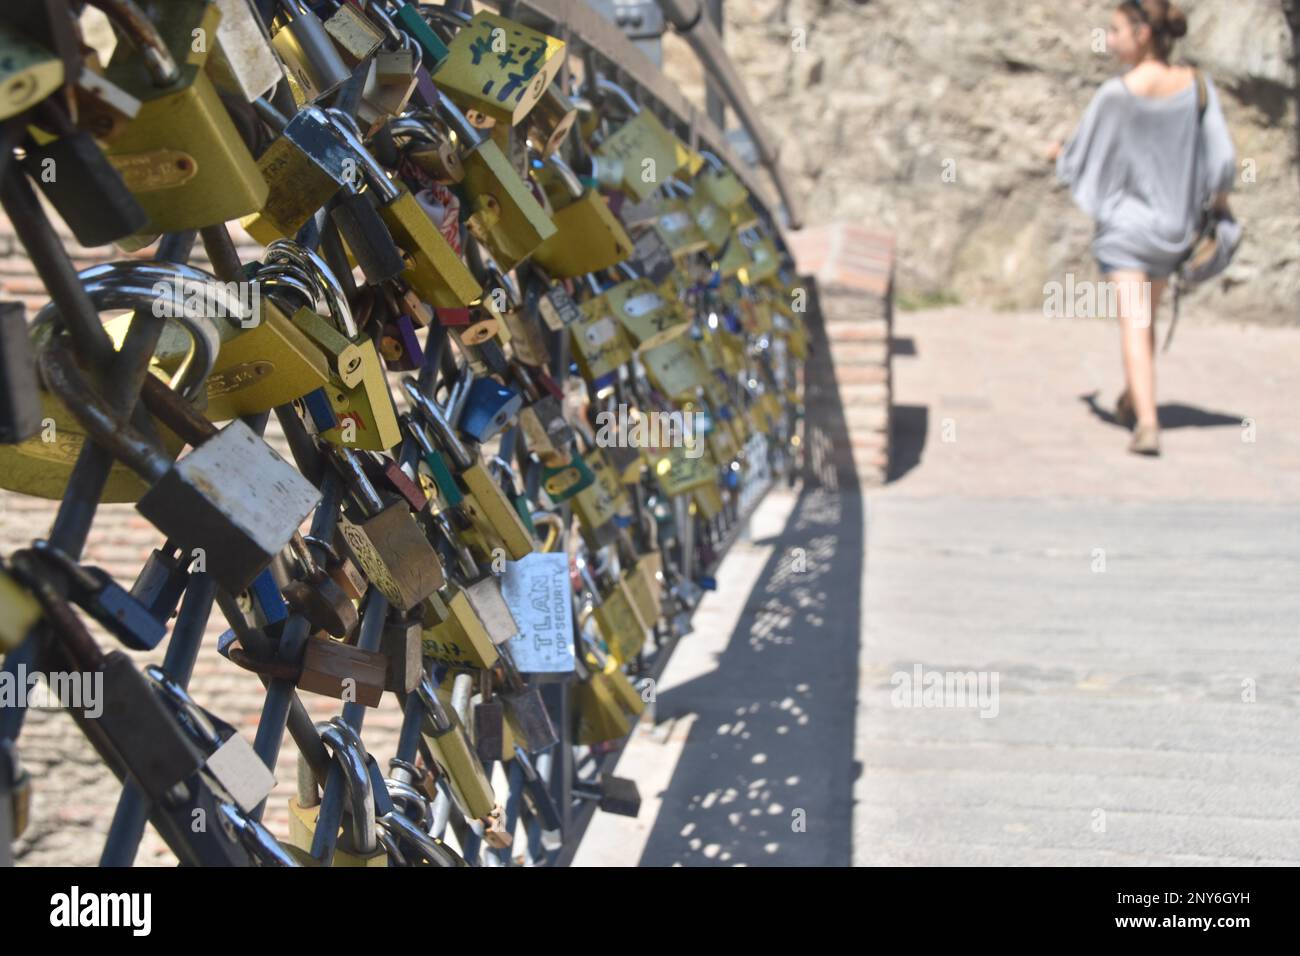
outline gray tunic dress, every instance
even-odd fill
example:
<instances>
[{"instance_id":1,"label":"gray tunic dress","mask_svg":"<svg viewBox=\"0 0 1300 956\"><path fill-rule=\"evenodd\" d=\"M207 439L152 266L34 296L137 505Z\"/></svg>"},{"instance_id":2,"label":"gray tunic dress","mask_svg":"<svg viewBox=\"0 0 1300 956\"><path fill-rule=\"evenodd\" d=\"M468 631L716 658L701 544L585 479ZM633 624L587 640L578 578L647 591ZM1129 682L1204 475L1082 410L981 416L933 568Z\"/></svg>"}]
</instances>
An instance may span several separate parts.
<instances>
[{"instance_id":1,"label":"gray tunic dress","mask_svg":"<svg viewBox=\"0 0 1300 956\"><path fill-rule=\"evenodd\" d=\"M1167 277L1176 267L1195 236L1202 208L1211 195L1230 191L1235 175L1234 149L1213 83L1206 75L1207 100L1199 137L1197 133L1197 98L1196 83L1166 98L1153 98L1134 95L1118 76L1101 85L1071 138L1057 158L1057 177L1070 188L1073 199L1097 224L1091 249L1105 271L1128 269L1145 271L1152 280Z\"/></svg>"}]
</instances>

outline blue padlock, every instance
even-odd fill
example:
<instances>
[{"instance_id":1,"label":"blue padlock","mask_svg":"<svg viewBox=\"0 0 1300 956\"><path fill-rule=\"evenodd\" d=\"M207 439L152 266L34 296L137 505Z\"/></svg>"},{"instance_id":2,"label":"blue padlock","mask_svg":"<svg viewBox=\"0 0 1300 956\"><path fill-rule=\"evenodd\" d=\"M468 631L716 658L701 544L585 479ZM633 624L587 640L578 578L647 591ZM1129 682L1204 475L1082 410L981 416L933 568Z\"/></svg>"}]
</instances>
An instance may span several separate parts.
<instances>
[{"instance_id":1,"label":"blue padlock","mask_svg":"<svg viewBox=\"0 0 1300 956\"><path fill-rule=\"evenodd\" d=\"M288 607L270 570L266 569L257 576L249 587L249 592L261 613L263 626L270 626L286 619L289 614Z\"/></svg>"},{"instance_id":2,"label":"blue padlock","mask_svg":"<svg viewBox=\"0 0 1300 956\"><path fill-rule=\"evenodd\" d=\"M504 430L518 414L522 405L522 394L487 377L476 379L471 385L463 407L458 426L461 431L479 443L486 442Z\"/></svg>"}]
</instances>

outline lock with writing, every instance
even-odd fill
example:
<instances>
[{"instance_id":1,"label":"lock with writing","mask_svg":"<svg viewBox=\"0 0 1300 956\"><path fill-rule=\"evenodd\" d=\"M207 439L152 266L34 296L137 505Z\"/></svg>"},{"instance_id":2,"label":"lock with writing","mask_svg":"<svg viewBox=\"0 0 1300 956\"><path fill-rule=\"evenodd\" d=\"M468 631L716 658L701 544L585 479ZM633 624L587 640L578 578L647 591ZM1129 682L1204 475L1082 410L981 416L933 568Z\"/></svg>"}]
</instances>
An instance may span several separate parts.
<instances>
[{"instance_id":1,"label":"lock with writing","mask_svg":"<svg viewBox=\"0 0 1300 956\"><path fill-rule=\"evenodd\" d=\"M517 126L544 95L561 68L565 45L562 41L492 13L480 11L456 33L434 74L435 83L462 109L476 111L496 123L509 127Z\"/></svg>"}]
</instances>

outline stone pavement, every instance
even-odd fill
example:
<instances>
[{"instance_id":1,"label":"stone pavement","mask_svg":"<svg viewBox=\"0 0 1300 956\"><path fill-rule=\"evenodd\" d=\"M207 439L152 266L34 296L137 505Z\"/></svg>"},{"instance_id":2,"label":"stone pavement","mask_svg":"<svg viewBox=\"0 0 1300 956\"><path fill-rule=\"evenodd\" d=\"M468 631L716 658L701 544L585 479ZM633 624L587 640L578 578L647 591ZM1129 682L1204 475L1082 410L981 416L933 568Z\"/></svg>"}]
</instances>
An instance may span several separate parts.
<instances>
[{"instance_id":1,"label":"stone pavement","mask_svg":"<svg viewBox=\"0 0 1300 956\"><path fill-rule=\"evenodd\" d=\"M1300 436L1294 404L1300 372L1300 330L1186 323L1158 371L1166 456L1148 461L1125 453L1126 434L1104 415L1121 381L1116 330L1107 322L946 309L895 315L893 483L878 492L851 485L832 446L832 481L766 502L751 537L727 558L732 582L754 581L746 596L712 594L658 687L658 726L642 725L618 771L647 780L641 820L597 816L577 862L586 864L1026 864L1137 865L1300 862L1300 644ZM971 678L936 697L922 693L930 674ZM852 322L851 302L831 300L828 323ZM810 407L809 422L842 440L853 421L820 423ZM792 571L801 547L806 572Z\"/></svg>"}]
</instances>

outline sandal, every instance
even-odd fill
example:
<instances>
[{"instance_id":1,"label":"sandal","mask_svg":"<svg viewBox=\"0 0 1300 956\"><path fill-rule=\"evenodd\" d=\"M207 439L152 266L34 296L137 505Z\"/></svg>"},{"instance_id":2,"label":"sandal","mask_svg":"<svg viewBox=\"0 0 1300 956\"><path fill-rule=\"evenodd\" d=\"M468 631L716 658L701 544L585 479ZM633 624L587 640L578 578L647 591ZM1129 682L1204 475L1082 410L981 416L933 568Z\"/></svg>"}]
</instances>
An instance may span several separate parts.
<instances>
[{"instance_id":1,"label":"sandal","mask_svg":"<svg viewBox=\"0 0 1300 956\"><path fill-rule=\"evenodd\" d=\"M1116 399L1114 417L1118 424L1130 430L1134 429L1136 422L1136 414L1128 391L1126 388Z\"/></svg>"},{"instance_id":2,"label":"sandal","mask_svg":"<svg viewBox=\"0 0 1300 956\"><path fill-rule=\"evenodd\" d=\"M1135 454L1154 457L1160 455L1159 436L1159 429L1157 425L1138 425L1135 429L1132 439L1127 450Z\"/></svg>"}]
</instances>

